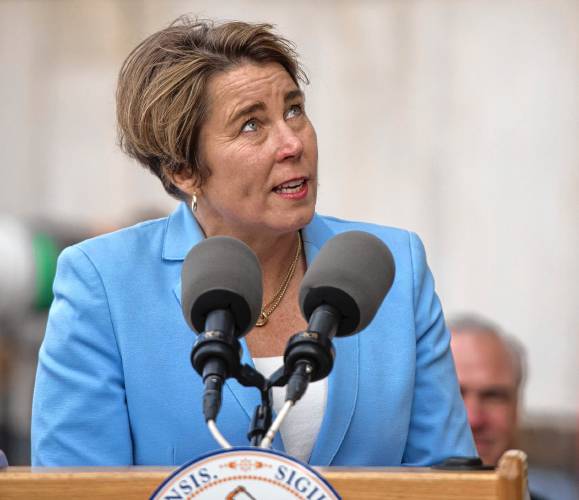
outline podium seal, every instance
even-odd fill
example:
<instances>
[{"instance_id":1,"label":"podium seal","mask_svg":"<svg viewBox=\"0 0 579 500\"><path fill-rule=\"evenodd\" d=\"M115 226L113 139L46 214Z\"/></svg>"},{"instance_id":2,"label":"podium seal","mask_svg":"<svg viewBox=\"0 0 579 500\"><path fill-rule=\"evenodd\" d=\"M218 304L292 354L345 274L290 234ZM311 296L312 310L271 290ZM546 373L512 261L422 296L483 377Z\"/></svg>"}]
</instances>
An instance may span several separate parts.
<instances>
[{"instance_id":1,"label":"podium seal","mask_svg":"<svg viewBox=\"0 0 579 500\"><path fill-rule=\"evenodd\" d=\"M151 500L219 499L228 500L247 500L277 499L329 500L341 498L325 479L309 466L284 454L267 449L244 447L216 451L186 463L165 480L151 496Z\"/></svg>"}]
</instances>

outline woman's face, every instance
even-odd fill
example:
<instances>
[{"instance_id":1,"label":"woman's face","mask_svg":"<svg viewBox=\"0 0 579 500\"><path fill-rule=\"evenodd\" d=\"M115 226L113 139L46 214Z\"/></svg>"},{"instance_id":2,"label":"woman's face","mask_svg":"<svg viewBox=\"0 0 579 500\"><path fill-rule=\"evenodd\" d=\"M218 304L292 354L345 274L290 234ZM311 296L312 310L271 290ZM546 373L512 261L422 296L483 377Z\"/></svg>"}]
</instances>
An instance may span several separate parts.
<instances>
[{"instance_id":1,"label":"woman's face","mask_svg":"<svg viewBox=\"0 0 579 500\"><path fill-rule=\"evenodd\" d=\"M301 228L311 220L315 208L317 185L317 143L315 131L305 113L304 96L283 67L276 63L262 64L246 63L213 77L208 84L209 113L200 135L200 159L211 173L204 185L198 190L198 205L197 216L207 235L224 234L246 234L283 233Z\"/></svg>"}]
</instances>

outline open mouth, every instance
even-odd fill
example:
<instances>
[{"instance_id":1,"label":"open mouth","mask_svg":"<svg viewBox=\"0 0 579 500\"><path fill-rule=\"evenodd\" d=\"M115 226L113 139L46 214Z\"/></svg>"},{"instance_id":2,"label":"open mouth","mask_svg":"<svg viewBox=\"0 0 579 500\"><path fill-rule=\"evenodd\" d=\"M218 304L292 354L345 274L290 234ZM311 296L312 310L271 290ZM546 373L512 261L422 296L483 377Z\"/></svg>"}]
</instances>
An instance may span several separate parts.
<instances>
[{"instance_id":1,"label":"open mouth","mask_svg":"<svg viewBox=\"0 0 579 500\"><path fill-rule=\"evenodd\" d=\"M307 178L300 178L298 179L294 179L275 187L273 191L280 194L291 194L300 192L304 187L307 181Z\"/></svg>"}]
</instances>

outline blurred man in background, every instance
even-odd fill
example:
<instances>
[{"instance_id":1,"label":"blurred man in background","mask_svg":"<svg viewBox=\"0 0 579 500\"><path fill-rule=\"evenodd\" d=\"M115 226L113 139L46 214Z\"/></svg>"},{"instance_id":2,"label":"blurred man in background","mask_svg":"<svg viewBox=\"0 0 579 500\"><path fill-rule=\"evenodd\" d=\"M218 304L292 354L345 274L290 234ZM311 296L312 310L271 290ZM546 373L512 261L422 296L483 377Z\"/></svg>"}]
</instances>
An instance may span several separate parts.
<instances>
[{"instance_id":1,"label":"blurred man in background","mask_svg":"<svg viewBox=\"0 0 579 500\"><path fill-rule=\"evenodd\" d=\"M488 465L496 465L505 450L516 447L520 397L525 375L525 357L523 348L516 340L502 334L497 326L488 321L472 316L464 316L448 323L452 336L451 344L458 377L469 420L478 451L483 462Z\"/></svg>"},{"instance_id":2,"label":"blurred man in background","mask_svg":"<svg viewBox=\"0 0 579 500\"><path fill-rule=\"evenodd\" d=\"M497 325L490 321L474 315L464 315L448 321L448 326L451 331L451 346L456 366L457 374L469 421L480 457L485 464L496 466L501 456L506 450L519 447L519 433L522 392L526 376L526 357L523 345L516 339L503 333ZM565 499L575 498L576 490L571 480L562 473L539 469L529 469L531 500L546 500L546 493L550 498Z\"/></svg>"}]
</instances>

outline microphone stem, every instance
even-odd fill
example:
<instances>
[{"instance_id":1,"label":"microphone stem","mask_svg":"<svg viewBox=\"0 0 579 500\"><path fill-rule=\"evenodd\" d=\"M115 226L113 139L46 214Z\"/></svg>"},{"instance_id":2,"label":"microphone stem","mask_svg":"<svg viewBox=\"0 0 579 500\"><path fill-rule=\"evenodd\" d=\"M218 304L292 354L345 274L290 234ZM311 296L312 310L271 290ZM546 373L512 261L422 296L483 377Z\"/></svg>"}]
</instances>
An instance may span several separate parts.
<instances>
[{"instance_id":1,"label":"microphone stem","mask_svg":"<svg viewBox=\"0 0 579 500\"><path fill-rule=\"evenodd\" d=\"M290 410L294 404L294 402L290 400L287 400L282 408L268 431L266 435L261 442L260 448L270 448L276 433L278 432L282 424Z\"/></svg>"},{"instance_id":2,"label":"microphone stem","mask_svg":"<svg viewBox=\"0 0 579 500\"><path fill-rule=\"evenodd\" d=\"M312 364L306 360L300 360L295 365L292 373L289 378L286 391L286 401L290 400L295 403L303 396L310 382L313 369Z\"/></svg>"},{"instance_id":3,"label":"microphone stem","mask_svg":"<svg viewBox=\"0 0 579 500\"><path fill-rule=\"evenodd\" d=\"M210 358L204 368L203 378L205 386L203 396L203 413L206 421L212 420L216 420L218 414L221 406L222 396L223 376L226 372L223 361L218 358Z\"/></svg>"},{"instance_id":4,"label":"microphone stem","mask_svg":"<svg viewBox=\"0 0 579 500\"><path fill-rule=\"evenodd\" d=\"M235 333L235 321L232 312L228 309L216 309L208 313L205 323L204 331L207 332L217 330L233 336Z\"/></svg>"},{"instance_id":5,"label":"microphone stem","mask_svg":"<svg viewBox=\"0 0 579 500\"><path fill-rule=\"evenodd\" d=\"M306 360L297 362L293 372L290 377L287 385L286 394L286 401L270 428L261 442L260 448L269 448L271 445L276 434L293 406L303 395L307 388L311 378L311 374L313 370L312 365Z\"/></svg>"},{"instance_id":6,"label":"microphone stem","mask_svg":"<svg viewBox=\"0 0 579 500\"><path fill-rule=\"evenodd\" d=\"M309 319L308 327L308 331L312 332L316 332L327 337L330 341L334 338L341 320L341 314L335 307L329 304L321 304L313 311Z\"/></svg>"}]
</instances>

